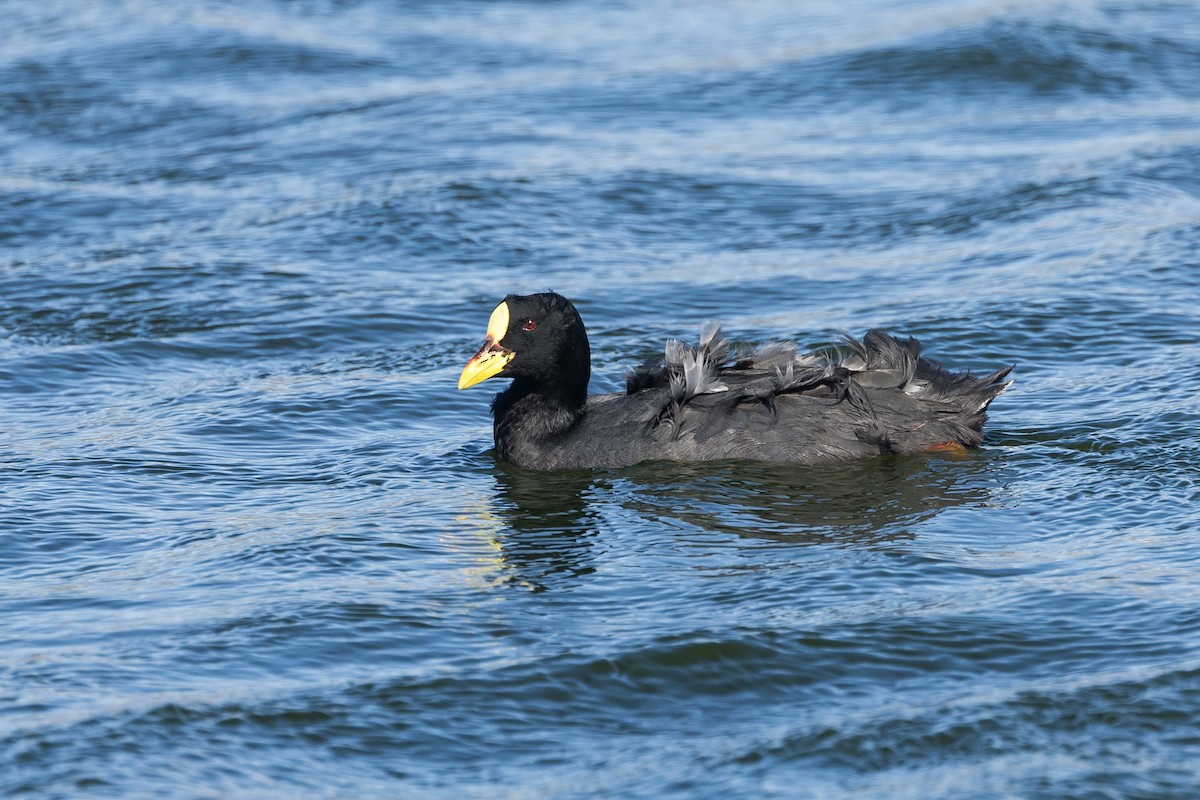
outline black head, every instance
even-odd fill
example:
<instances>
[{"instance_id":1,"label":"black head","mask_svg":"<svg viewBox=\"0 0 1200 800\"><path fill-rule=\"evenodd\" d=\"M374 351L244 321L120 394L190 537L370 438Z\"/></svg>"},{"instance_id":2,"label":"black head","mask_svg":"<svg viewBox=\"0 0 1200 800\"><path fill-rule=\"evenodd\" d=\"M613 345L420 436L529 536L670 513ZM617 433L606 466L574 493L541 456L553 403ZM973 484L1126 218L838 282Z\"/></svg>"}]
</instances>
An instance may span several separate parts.
<instances>
[{"instance_id":1,"label":"black head","mask_svg":"<svg viewBox=\"0 0 1200 800\"><path fill-rule=\"evenodd\" d=\"M509 377L528 384L531 390L551 394L561 394L570 405L583 406L590 377L590 351L585 327L575 307L565 298L555 292L522 296L510 295L492 312L483 348L467 363L459 380L459 389L467 388L492 377Z\"/></svg>"}]
</instances>

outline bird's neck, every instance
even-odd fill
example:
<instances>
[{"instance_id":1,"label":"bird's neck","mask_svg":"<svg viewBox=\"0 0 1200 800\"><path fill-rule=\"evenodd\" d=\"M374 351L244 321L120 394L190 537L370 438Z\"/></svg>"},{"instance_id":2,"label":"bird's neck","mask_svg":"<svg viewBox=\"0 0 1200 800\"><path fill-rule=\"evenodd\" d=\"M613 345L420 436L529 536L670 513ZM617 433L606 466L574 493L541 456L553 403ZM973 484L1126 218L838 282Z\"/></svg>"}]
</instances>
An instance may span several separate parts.
<instances>
[{"instance_id":1,"label":"bird's neck","mask_svg":"<svg viewBox=\"0 0 1200 800\"><path fill-rule=\"evenodd\" d=\"M525 444L543 444L569 431L584 415L586 399L586 383L582 391L565 389L553 391L528 379L516 378L508 389L497 395L493 403L494 428L495 442L501 458L516 463L522 462L518 454L513 451Z\"/></svg>"}]
</instances>

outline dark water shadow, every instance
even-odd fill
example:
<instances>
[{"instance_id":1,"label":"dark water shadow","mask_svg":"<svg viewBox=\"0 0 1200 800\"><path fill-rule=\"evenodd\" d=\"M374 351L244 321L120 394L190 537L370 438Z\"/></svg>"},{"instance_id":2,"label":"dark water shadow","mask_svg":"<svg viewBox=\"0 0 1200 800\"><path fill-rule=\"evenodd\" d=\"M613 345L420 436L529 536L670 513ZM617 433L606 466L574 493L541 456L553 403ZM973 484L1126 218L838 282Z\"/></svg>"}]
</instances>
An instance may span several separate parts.
<instances>
[{"instance_id":1,"label":"dark water shadow","mask_svg":"<svg viewBox=\"0 0 1200 800\"><path fill-rule=\"evenodd\" d=\"M807 466L745 462L693 465L645 464L630 472L627 508L660 523L785 542L822 542L871 543L913 538L912 527L952 507L988 504L998 487L993 472L1002 465L1003 453L976 451L960 455L921 455L882 457L843 465Z\"/></svg>"},{"instance_id":2,"label":"dark water shadow","mask_svg":"<svg viewBox=\"0 0 1200 800\"><path fill-rule=\"evenodd\" d=\"M599 478L595 471L534 472L497 462L493 473L497 489L495 512L505 525L496 542L501 551L503 563L509 572L508 580L536 591L544 591L555 576L579 577L595 571L590 554L593 543L603 524L598 512L592 506L592 494Z\"/></svg>"},{"instance_id":3,"label":"dark water shadow","mask_svg":"<svg viewBox=\"0 0 1200 800\"><path fill-rule=\"evenodd\" d=\"M751 462L651 463L616 471L532 472L497 463L494 472L497 488L495 512L505 525L496 542L512 580L539 592L556 576L580 577L595 572L592 550L613 511L632 512L646 521L647 530L688 528L787 543L881 544L914 538L914 527L950 508L990 504L1001 489L1005 455L1002 451L979 450L959 455L926 455L883 457L845 465L813 466Z\"/></svg>"}]
</instances>

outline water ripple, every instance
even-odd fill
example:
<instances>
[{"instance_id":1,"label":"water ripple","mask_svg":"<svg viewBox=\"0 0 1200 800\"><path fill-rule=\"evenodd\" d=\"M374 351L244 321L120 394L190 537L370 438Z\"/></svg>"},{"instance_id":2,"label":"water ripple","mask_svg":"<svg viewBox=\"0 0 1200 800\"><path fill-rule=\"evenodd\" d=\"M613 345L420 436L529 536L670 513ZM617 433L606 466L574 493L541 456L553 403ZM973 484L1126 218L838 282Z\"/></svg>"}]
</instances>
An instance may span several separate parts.
<instances>
[{"instance_id":1,"label":"water ripple","mask_svg":"<svg viewBox=\"0 0 1200 800\"><path fill-rule=\"evenodd\" d=\"M1185 3L872 0L865 4L591 3L145 3L49 1L0 9L7 44L0 56L0 585L0 794L33 797L417 796L676 797L848 797L1187 797L1200 787L1197 521L1200 130L1196 122L1200 22ZM985 448L962 456L924 455L821 468L732 463L531 474L495 461L486 388L458 393L454 383L499 297L550 287L576 298L592 337L593 391L620 391L622 371L714 318L741 344L788 338L813 349L874 326L921 338L930 357L980 373L1016 363L1015 384L993 404Z\"/></svg>"}]
</instances>

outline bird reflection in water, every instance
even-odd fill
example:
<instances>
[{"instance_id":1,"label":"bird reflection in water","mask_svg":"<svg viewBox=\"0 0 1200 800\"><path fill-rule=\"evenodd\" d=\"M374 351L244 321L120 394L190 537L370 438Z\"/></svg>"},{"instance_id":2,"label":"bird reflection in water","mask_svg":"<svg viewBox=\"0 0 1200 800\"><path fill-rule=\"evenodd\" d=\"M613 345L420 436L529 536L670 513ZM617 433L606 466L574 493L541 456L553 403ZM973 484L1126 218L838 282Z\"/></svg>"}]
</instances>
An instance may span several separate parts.
<instances>
[{"instance_id":1,"label":"bird reflection in water","mask_svg":"<svg viewBox=\"0 0 1200 800\"><path fill-rule=\"evenodd\" d=\"M497 487L495 513L506 525L498 535L498 544L503 554L503 564L510 574L507 580L535 591L545 591L557 577L577 578L595 572L590 551L601 527L598 512L591 503L594 490L602 491L606 481L603 473L587 470L537 473L497 462L494 473Z\"/></svg>"},{"instance_id":2,"label":"bird reflection in water","mask_svg":"<svg viewBox=\"0 0 1200 800\"><path fill-rule=\"evenodd\" d=\"M804 466L750 462L684 465L660 463L638 466L629 472L630 495L625 501L626 506L661 521L708 531L794 543L837 542L872 545L911 538L917 524L953 507L986 504L997 487L995 458L986 450L964 454L895 456L842 465Z\"/></svg>"},{"instance_id":3,"label":"bird reflection in water","mask_svg":"<svg viewBox=\"0 0 1200 800\"><path fill-rule=\"evenodd\" d=\"M494 536L509 582L542 592L564 577L570 582L595 572L599 533L612 526L603 519L614 514L647 520L646 536L662 536L664 530L686 529L797 544L834 542L862 546L882 546L912 538L914 528L949 508L992 503L1002 454L982 450L966 454L929 454L889 457L850 464L817 467L755 462L651 463L616 471L590 470L538 473L498 463L494 472L497 488L495 514L501 525Z\"/></svg>"}]
</instances>

